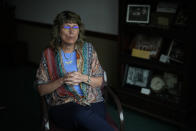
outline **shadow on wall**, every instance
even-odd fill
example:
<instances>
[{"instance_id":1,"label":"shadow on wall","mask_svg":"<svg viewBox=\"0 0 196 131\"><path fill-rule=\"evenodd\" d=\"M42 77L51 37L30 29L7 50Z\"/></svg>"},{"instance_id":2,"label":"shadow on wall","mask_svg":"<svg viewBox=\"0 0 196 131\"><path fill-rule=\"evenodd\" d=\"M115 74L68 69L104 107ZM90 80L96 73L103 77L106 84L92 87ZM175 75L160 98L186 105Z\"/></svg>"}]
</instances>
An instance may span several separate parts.
<instances>
[{"instance_id":1,"label":"shadow on wall","mask_svg":"<svg viewBox=\"0 0 196 131\"><path fill-rule=\"evenodd\" d=\"M41 122L40 115L40 107L38 94L34 88L33 86L35 75L36 68L28 66L23 66L22 64L22 66L7 68L3 68L5 69L1 72L4 77L3 79L4 87L2 91L1 97L3 96L4 103L6 107L5 114L4 112L3 124L6 128L3 129L9 130L13 129L16 130L16 129L24 131L39 131L40 129Z\"/></svg>"}]
</instances>

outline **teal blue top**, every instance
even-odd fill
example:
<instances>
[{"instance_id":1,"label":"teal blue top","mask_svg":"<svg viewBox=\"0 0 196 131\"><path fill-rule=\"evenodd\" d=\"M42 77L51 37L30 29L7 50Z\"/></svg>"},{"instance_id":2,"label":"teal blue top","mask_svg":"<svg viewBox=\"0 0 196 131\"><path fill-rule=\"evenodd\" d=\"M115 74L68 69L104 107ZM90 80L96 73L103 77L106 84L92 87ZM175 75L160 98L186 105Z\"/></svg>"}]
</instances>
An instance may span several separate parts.
<instances>
[{"instance_id":1,"label":"teal blue top","mask_svg":"<svg viewBox=\"0 0 196 131\"><path fill-rule=\"evenodd\" d=\"M77 64L76 51L74 51L71 53L64 53L62 49L61 52L61 54L63 59L64 67L67 73L68 72L73 72L78 71L77 68ZM80 96L83 96L83 93L80 87L80 85L74 85L74 87L77 92Z\"/></svg>"}]
</instances>

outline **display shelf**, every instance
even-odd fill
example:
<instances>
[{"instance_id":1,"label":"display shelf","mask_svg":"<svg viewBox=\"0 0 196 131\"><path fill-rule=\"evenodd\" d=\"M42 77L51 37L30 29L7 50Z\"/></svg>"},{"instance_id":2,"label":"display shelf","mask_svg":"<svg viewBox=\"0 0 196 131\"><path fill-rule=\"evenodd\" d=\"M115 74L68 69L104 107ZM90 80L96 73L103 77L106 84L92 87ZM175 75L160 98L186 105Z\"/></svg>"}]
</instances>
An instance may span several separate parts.
<instances>
[{"instance_id":1,"label":"display shelf","mask_svg":"<svg viewBox=\"0 0 196 131\"><path fill-rule=\"evenodd\" d=\"M119 29L120 59L120 87L115 89L115 91L121 100L123 105L131 109L168 122L180 126L188 125L186 121L191 109L192 101L193 96L190 96L192 89L190 82L191 78L190 74L191 68L190 62L191 58L193 43L190 42L191 29L190 22L192 19L190 4L191 5L190 1L166 0L123 0L119 2ZM162 2L177 3L177 9L172 13L157 12L157 8L159 3ZM148 16L142 15L142 10L150 11L150 15L150 19L147 23L143 23ZM181 12L184 19L185 19L184 23L178 23L177 21ZM181 62L172 60L171 52L175 53L177 60L181 60ZM161 82L161 85L151 85L154 77L156 82ZM140 53L146 53L146 55L140 54L133 54L134 48ZM161 44L157 45L156 43L157 38L161 38ZM157 91L155 90L154 86L161 86L161 90ZM152 51L156 52L155 57L151 55ZM134 6L127 6L129 5L136 5L140 8L134 8ZM166 61L162 60L162 56L166 56ZM143 88L148 93L141 93ZM148 6L140 6L142 5L150 5L150 10L149 10ZM178 44L179 50L173 43ZM166 6L163 11L168 11ZM146 70L150 71L149 76L148 74ZM148 47L156 48L155 50ZM132 22L137 19L137 22ZM128 10L127 8L133 8ZM157 78L161 78L158 81Z\"/></svg>"}]
</instances>

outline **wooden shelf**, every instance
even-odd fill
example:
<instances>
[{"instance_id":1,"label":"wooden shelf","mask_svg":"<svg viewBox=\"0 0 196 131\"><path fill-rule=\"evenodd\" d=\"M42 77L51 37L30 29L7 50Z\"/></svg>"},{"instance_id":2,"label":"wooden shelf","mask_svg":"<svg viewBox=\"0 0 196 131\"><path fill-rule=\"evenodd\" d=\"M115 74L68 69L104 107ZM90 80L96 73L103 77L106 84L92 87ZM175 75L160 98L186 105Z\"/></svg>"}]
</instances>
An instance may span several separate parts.
<instances>
[{"instance_id":1,"label":"wooden shelf","mask_svg":"<svg viewBox=\"0 0 196 131\"><path fill-rule=\"evenodd\" d=\"M124 24L123 24L121 28L123 32L132 33L134 32L138 34L140 33L144 34L148 33L146 34L150 34L161 35L159 36L175 39L177 39L181 41L185 41L184 33L187 32L187 28L186 26L178 27L162 28L160 28L155 26L147 25L143 25L139 24L141 25L135 24L126 23Z\"/></svg>"},{"instance_id":2,"label":"wooden shelf","mask_svg":"<svg viewBox=\"0 0 196 131\"><path fill-rule=\"evenodd\" d=\"M175 96L169 95L165 93L166 94L161 93L159 94L153 93L151 90L151 94L147 95L142 94L141 91L141 87L139 87L131 85L125 85L120 88L122 88L120 92L124 93L124 94L133 96L144 100L149 102L153 102L155 104L160 105L164 104L164 106L168 106L168 108L171 107L169 108L174 108L182 106L181 99L180 101L180 96Z\"/></svg>"},{"instance_id":3,"label":"wooden shelf","mask_svg":"<svg viewBox=\"0 0 196 131\"><path fill-rule=\"evenodd\" d=\"M159 62L156 58L156 60L150 59L151 60L136 58L137 57L133 57L130 55L122 55L121 63L125 64L129 64L134 65L140 67L142 66L144 68L150 69L163 71L164 72L168 72L180 74L183 74L185 69L184 68L184 64L167 64Z\"/></svg>"},{"instance_id":4,"label":"wooden shelf","mask_svg":"<svg viewBox=\"0 0 196 131\"><path fill-rule=\"evenodd\" d=\"M186 117L186 110L184 106L180 104L170 102L162 100L163 101L158 101L158 99L153 99L152 100L153 96L148 96L141 94L135 93L134 91L127 88L122 89L123 87L120 89L115 89L116 94L118 94L118 96L120 99L123 105L124 106L128 108L138 112L143 113L150 116L161 120L167 122L174 124L178 126L184 126L183 123L185 123Z\"/></svg>"}]
</instances>

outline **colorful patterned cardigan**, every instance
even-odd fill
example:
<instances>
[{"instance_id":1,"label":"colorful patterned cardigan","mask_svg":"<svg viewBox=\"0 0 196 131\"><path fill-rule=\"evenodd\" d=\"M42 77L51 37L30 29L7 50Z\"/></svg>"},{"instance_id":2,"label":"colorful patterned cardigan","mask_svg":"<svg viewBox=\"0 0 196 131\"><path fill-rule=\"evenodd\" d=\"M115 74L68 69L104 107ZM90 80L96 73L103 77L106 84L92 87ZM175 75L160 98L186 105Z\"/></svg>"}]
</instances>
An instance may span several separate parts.
<instances>
[{"instance_id":1,"label":"colorful patterned cardigan","mask_svg":"<svg viewBox=\"0 0 196 131\"><path fill-rule=\"evenodd\" d=\"M80 86L84 94L84 97L80 97L77 93L73 87L74 86L63 85L55 90L55 91L51 93L46 95L46 99L49 105L57 105L66 103L71 102L75 102L82 105L88 105L92 103L103 101L103 99L100 87L95 88L90 86L89 85L84 83L80 83ZM37 81L36 83L38 84L37 88L39 88L39 85L44 84L57 79L64 76L66 72L63 65L62 57L60 52L60 48L55 51L51 48L48 48L44 50L40 64L39 69L38 67L36 77ZM93 47L90 43L85 42L81 44L77 44L75 47L77 59L77 65L78 71L84 74L96 77L100 77L99 76L103 77L103 70L100 64L98 59L97 54Z\"/></svg>"}]
</instances>

